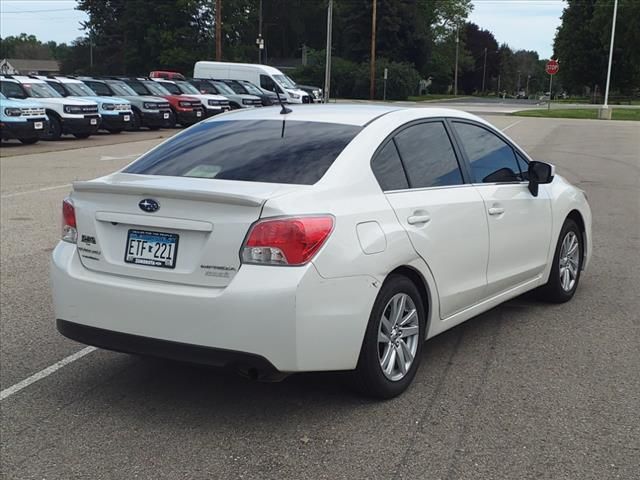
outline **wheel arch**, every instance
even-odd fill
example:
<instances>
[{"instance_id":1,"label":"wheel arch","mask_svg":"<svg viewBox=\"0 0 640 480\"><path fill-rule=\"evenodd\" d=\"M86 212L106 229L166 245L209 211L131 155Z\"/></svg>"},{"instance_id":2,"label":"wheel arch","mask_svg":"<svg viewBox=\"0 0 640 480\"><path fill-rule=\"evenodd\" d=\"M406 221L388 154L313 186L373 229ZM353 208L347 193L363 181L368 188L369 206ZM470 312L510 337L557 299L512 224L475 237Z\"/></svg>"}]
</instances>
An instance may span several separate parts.
<instances>
[{"instance_id":1,"label":"wheel arch","mask_svg":"<svg viewBox=\"0 0 640 480\"><path fill-rule=\"evenodd\" d=\"M586 250L588 247L586 225L583 217L579 210L573 208L567 215L566 219L571 219L576 222L580 230L582 237L583 249L581 263L583 270L585 265L585 261L587 254Z\"/></svg>"},{"instance_id":2,"label":"wheel arch","mask_svg":"<svg viewBox=\"0 0 640 480\"><path fill-rule=\"evenodd\" d=\"M389 272L385 279L385 281L392 275L401 275L411 280L419 291L424 308L425 322L425 341L428 336L431 325L433 310L432 310L434 303L432 294L428 283L421 273L414 267L407 265L401 265Z\"/></svg>"}]
</instances>

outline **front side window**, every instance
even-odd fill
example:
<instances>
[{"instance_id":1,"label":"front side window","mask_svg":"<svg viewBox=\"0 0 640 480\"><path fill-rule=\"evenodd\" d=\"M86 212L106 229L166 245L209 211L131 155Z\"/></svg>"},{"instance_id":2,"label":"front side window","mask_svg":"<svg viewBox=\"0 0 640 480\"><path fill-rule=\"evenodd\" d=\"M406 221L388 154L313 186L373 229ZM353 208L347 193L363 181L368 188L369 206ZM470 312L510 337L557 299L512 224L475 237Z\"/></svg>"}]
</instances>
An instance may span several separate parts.
<instances>
[{"instance_id":1,"label":"front side window","mask_svg":"<svg viewBox=\"0 0 640 480\"><path fill-rule=\"evenodd\" d=\"M515 182L522 180L519 167L513 149L504 141L496 135L483 127L471 124L459 122L453 122L455 130L458 135L469 160L475 183Z\"/></svg>"},{"instance_id":2,"label":"front side window","mask_svg":"<svg viewBox=\"0 0 640 480\"><path fill-rule=\"evenodd\" d=\"M181 92L187 94L199 95L200 93L197 88L196 88L191 84L185 81L175 81L175 83L178 87Z\"/></svg>"},{"instance_id":3,"label":"front side window","mask_svg":"<svg viewBox=\"0 0 640 480\"><path fill-rule=\"evenodd\" d=\"M55 90L46 83L45 82L41 83L22 83L23 88L27 91L28 95L35 98L61 98L62 96Z\"/></svg>"},{"instance_id":4,"label":"front side window","mask_svg":"<svg viewBox=\"0 0 640 480\"><path fill-rule=\"evenodd\" d=\"M66 97L66 93L64 87L57 82L51 81L47 81L48 86L49 85L61 95Z\"/></svg>"},{"instance_id":5,"label":"front side window","mask_svg":"<svg viewBox=\"0 0 640 480\"><path fill-rule=\"evenodd\" d=\"M83 83L77 83L66 83L65 85L70 95L75 96L96 96L96 92Z\"/></svg>"},{"instance_id":6,"label":"front side window","mask_svg":"<svg viewBox=\"0 0 640 480\"><path fill-rule=\"evenodd\" d=\"M151 95L151 94L145 87L145 86L140 83L136 82L132 82L130 83L126 83L139 95Z\"/></svg>"},{"instance_id":7,"label":"front side window","mask_svg":"<svg viewBox=\"0 0 640 480\"><path fill-rule=\"evenodd\" d=\"M276 84L272 78L266 75L260 75L260 86L266 90L268 90L274 92L283 93L279 86L277 85Z\"/></svg>"},{"instance_id":8,"label":"front side window","mask_svg":"<svg viewBox=\"0 0 640 480\"><path fill-rule=\"evenodd\" d=\"M125 96L136 96L138 95L136 91L132 89L129 85L124 82L120 81L111 81L107 84L113 91L116 95Z\"/></svg>"},{"instance_id":9,"label":"front side window","mask_svg":"<svg viewBox=\"0 0 640 480\"><path fill-rule=\"evenodd\" d=\"M430 122L413 125L396 134L395 140L408 178L410 188L420 188L446 186L464 184L463 179L451 141L442 122Z\"/></svg>"},{"instance_id":10,"label":"front side window","mask_svg":"<svg viewBox=\"0 0 640 480\"><path fill-rule=\"evenodd\" d=\"M218 81L214 81L213 83L220 94L225 95L234 95L234 93L232 89L226 84L222 82Z\"/></svg>"},{"instance_id":11,"label":"front side window","mask_svg":"<svg viewBox=\"0 0 640 480\"><path fill-rule=\"evenodd\" d=\"M397 149L393 140L391 140L377 153L372 162L372 168L378 182L383 191L408 189L408 183Z\"/></svg>"},{"instance_id":12,"label":"front side window","mask_svg":"<svg viewBox=\"0 0 640 480\"><path fill-rule=\"evenodd\" d=\"M336 158L362 128L358 126L318 122L288 121L284 120L229 120L200 123L149 152L127 168L125 173L187 177L289 184L314 184L325 174Z\"/></svg>"},{"instance_id":13,"label":"front side window","mask_svg":"<svg viewBox=\"0 0 640 480\"><path fill-rule=\"evenodd\" d=\"M165 96L170 94L166 88L156 82L150 80L148 81L143 81L144 86L148 89L151 95L160 96Z\"/></svg>"},{"instance_id":14,"label":"front side window","mask_svg":"<svg viewBox=\"0 0 640 480\"><path fill-rule=\"evenodd\" d=\"M182 92L180 88L176 85L172 83L166 82L158 82L158 84L162 86L164 88L170 93L174 95L178 95L182 94Z\"/></svg>"},{"instance_id":15,"label":"front side window","mask_svg":"<svg viewBox=\"0 0 640 480\"><path fill-rule=\"evenodd\" d=\"M210 82L206 81L199 81L196 85L198 89L202 92L206 94L217 94L219 93L217 89Z\"/></svg>"},{"instance_id":16,"label":"front side window","mask_svg":"<svg viewBox=\"0 0 640 480\"><path fill-rule=\"evenodd\" d=\"M9 98L14 98L23 99L28 98L26 94L19 84L12 82L0 81L0 89L5 96Z\"/></svg>"},{"instance_id":17,"label":"front side window","mask_svg":"<svg viewBox=\"0 0 640 480\"><path fill-rule=\"evenodd\" d=\"M97 95L102 96L111 96L111 92L109 88L109 87L101 82L96 82L87 80L83 82L94 91L95 91Z\"/></svg>"}]
</instances>

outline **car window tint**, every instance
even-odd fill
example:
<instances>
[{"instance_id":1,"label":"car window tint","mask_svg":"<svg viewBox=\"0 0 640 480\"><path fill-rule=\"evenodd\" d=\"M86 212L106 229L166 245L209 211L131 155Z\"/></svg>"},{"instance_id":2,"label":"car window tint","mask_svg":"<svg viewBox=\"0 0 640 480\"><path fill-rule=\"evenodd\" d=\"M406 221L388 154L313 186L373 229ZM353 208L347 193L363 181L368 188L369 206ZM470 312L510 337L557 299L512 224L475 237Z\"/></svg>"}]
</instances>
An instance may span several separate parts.
<instances>
[{"instance_id":1,"label":"car window tint","mask_svg":"<svg viewBox=\"0 0 640 480\"><path fill-rule=\"evenodd\" d=\"M516 151L516 156L518 165L520 169L520 176L522 180L528 180L528 171L529 165L527 160Z\"/></svg>"},{"instance_id":2,"label":"car window tint","mask_svg":"<svg viewBox=\"0 0 640 480\"><path fill-rule=\"evenodd\" d=\"M377 154L372 161L372 168L375 176L383 191L404 189L408 188L408 182L396 147L393 141L389 141Z\"/></svg>"},{"instance_id":3,"label":"car window tint","mask_svg":"<svg viewBox=\"0 0 640 480\"><path fill-rule=\"evenodd\" d=\"M66 92L63 86L61 85L57 82L51 81L47 81L48 84L61 95L64 96L66 96Z\"/></svg>"},{"instance_id":4,"label":"car window tint","mask_svg":"<svg viewBox=\"0 0 640 480\"><path fill-rule=\"evenodd\" d=\"M244 88L240 84L233 82L225 82L235 93L240 94L245 94L247 93Z\"/></svg>"},{"instance_id":5,"label":"car window tint","mask_svg":"<svg viewBox=\"0 0 640 480\"><path fill-rule=\"evenodd\" d=\"M454 122L454 126L469 160L475 183L513 182L521 180L520 171L512 147L493 133L482 127L466 123Z\"/></svg>"},{"instance_id":6,"label":"car window tint","mask_svg":"<svg viewBox=\"0 0 640 480\"><path fill-rule=\"evenodd\" d=\"M222 120L200 123L149 152L126 169L126 173L175 176L292 184L313 184L323 176L340 153L362 128L358 126L317 122L267 120Z\"/></svg>"},{"instance_id":7,"label":"car window tint","mask_svg":"<svg viewBox=\"0 0 640 480\"><path fill-rule=\"evenodd\" d=\"M111 96L111 93L108 87L104 84L100 82L86 81L83 82L87 85L88 85L91 89L95 91L97 95L102 96Z\"/></svg>"},{"instance_id":8,"label":"car window tint","mask_svg":"<svg viewBox=\"0 0 640 480\"><path fill-rule=\"evenodd\" d=\"M430 122L410 126L396 135L395 139L411 188L419 188L464 184L462 176L450 139L442 122Z\"/></svg>"},{"instance_id":9,"label":"car window tint","mask_svg":"<svg viewBox=\"0 0 640 480\"><path fill-rule=\"evenodd\" d=\"M12 82L1 81L0 84L0 89L5 96L11 98L19 98L23 99L28 97L19 84Z\"/></svg>"},{"instance_id":10,"label":"car window tint","mask_svg":"<svg viewBox=\"0 0 640 480\"><path fill-rule=\"evenodd\" d=\"M207 94L218 94L218 91L210 82L204 81L200 82L196 84L194 83L199 90Z\"/></svg>"},{"instance_id":11,"label":"car window tint","mask_svg":"<svg viewBox=\"0 0 640 480\"><path fill-rule=\"evenodd\" d=\"M148 91L145 86L140 83L136 82L124 82L126 83L139 95L151 95Z\"/></svg>"},{"instance_id":12,"label":"car window tint","mask_svg":"<svg viewBox=\"0 0 640 480\"><path fill-rule=\"evenodd\" d=\"M172 94L174 95L178 95L182 94L182 92L179 87L175 84L167 82L157 82Z\"/></svg>"}]
</instances>

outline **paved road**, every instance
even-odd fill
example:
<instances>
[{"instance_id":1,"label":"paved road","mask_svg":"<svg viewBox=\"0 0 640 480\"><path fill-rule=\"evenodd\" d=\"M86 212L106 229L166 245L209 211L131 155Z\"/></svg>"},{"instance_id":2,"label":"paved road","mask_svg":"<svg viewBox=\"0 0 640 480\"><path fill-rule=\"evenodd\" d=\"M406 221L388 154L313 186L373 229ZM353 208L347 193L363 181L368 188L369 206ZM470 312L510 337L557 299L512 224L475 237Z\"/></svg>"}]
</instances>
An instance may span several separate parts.
<instances>
[{"instance_id":1,"label":"paved road","mask_svg":"<svg viewBox=\"0 0 640 480\"><path fill-rule=\"evenodd\" d=\"M207 478L252 479L527 479L637 479L640 467L640 248L640 130L634 122L605 122L488 116L536 157L556 163L558 170L586 190L593 208L595 243L593 262L572 302L558 306L543 305L529 297L518 298L427 342L414 386L401 397L387 402L372 402L349 393L343 374L313 374L294 376L279 384L262 384L202 368L102 351L92 352L1 401L2 479L203 479ZM94 177L122 166L159 140L151 139L138 142L18 156L5 156L1 160L0 382L3 390L83 348L55 332L48 283L48 256L58 237L60 204L72 180Z\"/></svg>"}]
</instances>

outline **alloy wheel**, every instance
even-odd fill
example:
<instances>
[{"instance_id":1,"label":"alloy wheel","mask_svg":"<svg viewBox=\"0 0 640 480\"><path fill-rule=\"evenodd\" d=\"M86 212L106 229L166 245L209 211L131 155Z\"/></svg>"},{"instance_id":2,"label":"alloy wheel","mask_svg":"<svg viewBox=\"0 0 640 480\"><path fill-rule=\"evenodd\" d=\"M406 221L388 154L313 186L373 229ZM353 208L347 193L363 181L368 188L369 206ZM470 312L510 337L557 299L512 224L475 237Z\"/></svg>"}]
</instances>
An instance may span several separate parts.
<instances>
[{"instance_id":1,"label":"alloy wheel","mask_svg":"<svg viewBox=\"0 0 640 480\"><path fill-rule=\"evenodd\" d=\"M580 256L579 240L575 232L569 231L564 238L562 244L559 257L559 273L561 286L564 291L569 292L574 288L578 276L579 266L579 254Z\"/></svg>"},{"instance_id":2,"label":"alloy wheel","mask_svg":"<svg viewBox=\"0 0 640 480\"><path fill-rule=\"evenodd\" d=\"M415 358L419 340L419 322L418 313L414 303L410 296L404 293L398 293L391 298L385 307L379 323L378 332L378 357L380 366L386 378L392 381L399 381L407 374Z\"/></svg>"}]
</instances>

